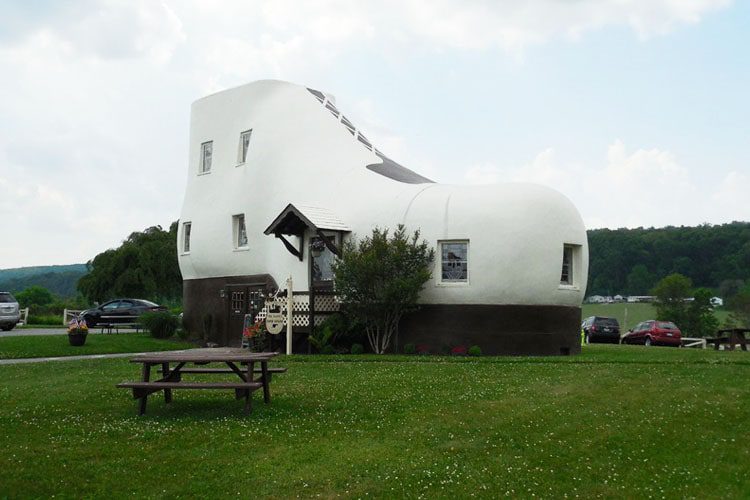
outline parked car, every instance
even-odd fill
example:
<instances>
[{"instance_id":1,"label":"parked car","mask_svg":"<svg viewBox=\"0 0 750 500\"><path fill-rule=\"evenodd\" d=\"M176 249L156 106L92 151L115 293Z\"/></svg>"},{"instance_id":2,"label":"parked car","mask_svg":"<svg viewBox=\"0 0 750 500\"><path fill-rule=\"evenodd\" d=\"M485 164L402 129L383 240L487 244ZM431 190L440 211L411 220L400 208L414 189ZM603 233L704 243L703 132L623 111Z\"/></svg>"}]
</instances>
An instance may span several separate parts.
<instances>
[{"instance_id":1,"label":"parked car","mask_svg":"<svg viewBox=\"0 0 750 500\"><path fill-rule=\"evenodd\" d=\"M167 308L147 300L137 299L116 299L105 303L95 308L89 309L81 312L79 316L84 319L89 327L93 327L99 324L136 323L138 317L145 312L163 311L167 311Z\"/></svg>"},{"instance_id":2,"label":"parked car","mask_svg":"<svg viewBox=\"0 0 750 500\"><path fill-rule=\"evenodd\" d=\"M20 311L18 302L10 292L0 292L0 328L4 331L9 331L15 327L20 320Z\"/></svg>"},{"instance_id":3,"label":"parked car","mask_svg":"<svg viewBox=\"0 0 750 500\"><path fill-rule=\"evenodd\" d=\"M648 320L640 323L626 333L623 337L622 342L629 344L660 345L680 347L681 343L681 332L675 324L669 321Z\"/></svg>"},{"instance_id":4,"label":"parked car","mask_svg":"<svg viewBox=\"0 0 750 500\"><path fill-rule=\"evenodd\" d=\"M620 339L620 327L616 318L592 316L585 319L581 326L583 331L585 343L600 342L618 343Z\"/></svg>"}]
</instances>

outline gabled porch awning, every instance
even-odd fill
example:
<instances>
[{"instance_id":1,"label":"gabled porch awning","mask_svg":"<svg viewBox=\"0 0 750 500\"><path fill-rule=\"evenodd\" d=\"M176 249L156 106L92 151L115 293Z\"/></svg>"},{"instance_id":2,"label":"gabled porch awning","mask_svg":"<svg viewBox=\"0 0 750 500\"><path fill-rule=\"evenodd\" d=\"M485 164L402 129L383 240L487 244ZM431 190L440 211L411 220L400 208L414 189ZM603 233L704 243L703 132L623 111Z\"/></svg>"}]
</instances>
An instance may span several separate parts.
<instances>
[{"instance_id":1,"label":"gabled porch awning","mask_svg":"<svg viewBox=\"0 0 750 500\"><path fill-rule=\"evenodd\" d=\"M342 233L351 232L351 228L332 212L325 208L302 205L296 206L290 203L274 220L263 233L267 235L273 234L280 239L289 252L298 257L301 262L303 258L303 243L305 230L309 230L318 235L321 241L336 255L340 255L340 250L324 235L323 231L332 231ZM296 236L300 238L299 248L295 248L283 235Z\"/></svg>"}]
</instances>

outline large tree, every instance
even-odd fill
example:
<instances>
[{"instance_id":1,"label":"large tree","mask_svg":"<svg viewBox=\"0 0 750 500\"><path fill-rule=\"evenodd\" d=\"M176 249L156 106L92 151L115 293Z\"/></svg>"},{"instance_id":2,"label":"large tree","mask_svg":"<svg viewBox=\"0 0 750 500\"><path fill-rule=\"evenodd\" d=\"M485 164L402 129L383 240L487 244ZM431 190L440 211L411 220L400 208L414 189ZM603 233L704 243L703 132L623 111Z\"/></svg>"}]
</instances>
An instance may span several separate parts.
<instances>
[{"instance_id":1,"label":"large tree","mask_svg":"<svg viewBox=\"0 0 750 500\"><path fill-rule=\"evenodd\" d=\"M416 231L409 237L404 226L400 224L390 237L388 229L374 229L371 235L357 242L348 242L344 245L342 255L333 265L335 286L346 309L364 323L369 343L375 353L382 354L387 350L398 328L399 321L404 314L415 309L419 294L431 276L431 264L434 258L434 251L424 240L420 241L420 232Z\"/></svg>"},{"instance_id":2,"label":"large tree","mask_svg":"<svg viewBox=\"0 0 750 500\"><path fill-rule=\"evenodd\" d=\"M178 266L176 241L177 227L176 221L170 227L169 231L165 231L159 226L151 227L142 232L134 232L116 249L111 249L99 254L86 264L90 272L78 280L78 290L90 301L102 301L117 297L131 297L144 298L163 302L177 300L181 297L182 279Z\"/></svg>"}]
</instances>

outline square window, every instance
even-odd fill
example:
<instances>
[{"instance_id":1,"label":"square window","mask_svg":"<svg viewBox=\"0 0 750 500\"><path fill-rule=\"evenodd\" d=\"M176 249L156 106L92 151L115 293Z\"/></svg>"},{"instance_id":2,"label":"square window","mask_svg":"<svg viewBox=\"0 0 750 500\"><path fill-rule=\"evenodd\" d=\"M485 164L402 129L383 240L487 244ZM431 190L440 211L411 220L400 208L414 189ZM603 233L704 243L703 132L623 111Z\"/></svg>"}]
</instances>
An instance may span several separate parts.
<instances>
[{"instance_id":1,"label":"square window","mask_svg":"<svg viewBox=\"0 0 750 500\"><path fill-rule=\"evenodd\" d=\"M468 283L468 252L469 240L460 240L458 241L445 241L439 242L440 254L440 283Z\"/></svg>"},{"instance_id":2,"label":"square window","mask_svg":"<svg viewBox=\"0 0 750 500\"><path fill-rule=\"evenodd\" d=\"M183 253L189 253L190 251L191 222L184 222L183 225Z\"/></svg>"},{"instance_id":3,"label":"square window","mask_svg":"<svg viewBox=\"0 0 750 500\"><path fill-rule=\"evenodd\" d=\"M240 249L247 248L248 244L247 234L246 229L245 222L245 218L244 214L233 215L233 229L234 249Z\"/></svg>"},{"instance_id":4,"label":"square window","mask_svg":"<svg viewBox=\"0 0 750 500\"><path fill-rule=\"evenodd\" d=\"M212 140L201 144L200 174L211 172L212 156Z\"/></svg>"},{"instance_id":5,"label":"square window","mask_svg":"<svg viewBox=\"0 0 750 500\"><path fill-rule=\"evenodd\" d=\"M248 150L249 150L249 144L252 132L252 129L240 133L240 137L238 155L238 164L242 164L246 162Z\"/></svg>"}]
</instances>

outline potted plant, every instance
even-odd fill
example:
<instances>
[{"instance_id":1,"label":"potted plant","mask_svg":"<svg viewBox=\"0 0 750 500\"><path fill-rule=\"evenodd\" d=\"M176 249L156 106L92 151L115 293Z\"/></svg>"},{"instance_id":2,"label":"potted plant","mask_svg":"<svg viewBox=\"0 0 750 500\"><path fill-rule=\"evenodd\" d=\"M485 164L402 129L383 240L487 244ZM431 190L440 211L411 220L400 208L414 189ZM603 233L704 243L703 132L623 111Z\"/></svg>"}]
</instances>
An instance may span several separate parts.
<instances>
[{"instance_id":1,"label":"potted plant","mask_svg":"<svg viewBox=\"0 0 750 500\"><path fill-rule=\"evenodd\" d=\"M258 319L254 324L247 321L243 329L243 341L242 345L253 352L263 352L266 346L266 332L264 327L264 323L262 319Z\"/></svg>"},{"instance_id":2,"label":"potted plant","mask_svg":"<svg viewBox=\"0 0 750 500\"><path fill-rule=\"evenodd\" d=\"M70 345L75 346L81 346L85 344L86 339L88 332L88 327L85 320L81 319L72 319L68 326L68 337Z\"/></svg>"}]
</instances>

